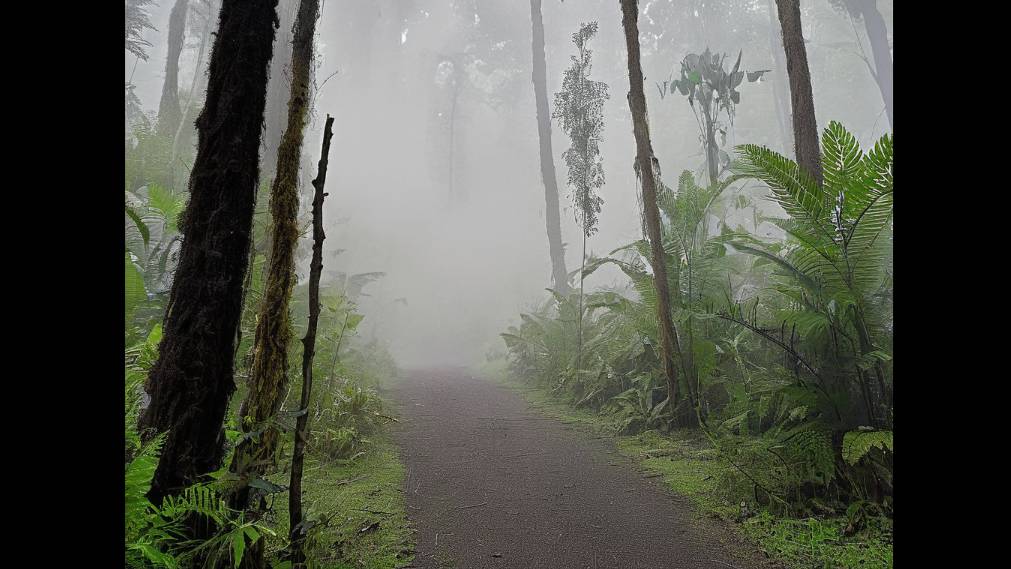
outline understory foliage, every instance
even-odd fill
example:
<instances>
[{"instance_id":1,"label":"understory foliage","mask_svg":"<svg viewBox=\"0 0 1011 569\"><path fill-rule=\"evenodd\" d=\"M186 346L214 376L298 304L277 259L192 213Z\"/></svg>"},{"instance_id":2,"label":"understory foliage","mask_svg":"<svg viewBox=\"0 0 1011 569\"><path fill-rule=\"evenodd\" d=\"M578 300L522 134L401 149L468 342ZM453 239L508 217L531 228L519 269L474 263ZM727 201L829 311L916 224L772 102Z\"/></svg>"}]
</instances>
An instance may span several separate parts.
<instances>
[{"instance_id":1,"label":"understory foliage","mask_svg":"<svg viewBox=\"0 0 1011 569\"><path fill-rule=\"evenodd\" d=\"M155 360L162 327L158 324L126 351L126 407L125 411L126 461L126 554L129 567L141 568L162 567L170 568L237 566L245 550L259 539L265 539L275 560L272 567L289 567L281 557L285 544L277 535L286 535L270 517L247 519L244 513L227 508L225 499L237 483L225 468L207 475L207 481L187 488L181 496L168 496L161 506L154 506L146 497L157 464L163 436L157 436L143 445L137 429L137 417L145 402L143 386L148 370ZM357 313L348 285L359 295L362 286L378 275L350 275L340 285L328 286L320 296L323 304L314 370L317 380L309 412L312 416L307 461L314 467L328 463L347 464L364 457L372 448L370 439L389 421L377 391L379 381L397 374L396 366L385 347L379 340L360 341L356 331L364 317ZM274 480L282 480L290 452L290 436L285 436L278 469L249 484L267 498L286 492L286 487ZM290 392L285 405L271 424L290 434L299 394ZM228 421L227 451L245 437L255 437L262 429L243 434L237 429L238 417L233 412ZM294 291L293 320L304 328L307 308L303 286ZM211 539L195 540L189 537L192 523L212 524L217 530ZM309 527L323 530L322 518L309 521ZM327 547L311 535L306 543ZM255 294L258 279L251 279L250 292ZM321 550L315 554L331 556L330 552ZM311 548L309 566L314 567ZM134 325L135 337L141 325ZM247 301L247 311L255 306Z\"/></svg>"},{"instance_id":2,"label":"understory foliage","mask_svg":"<svg viewBox=\"0 0 1011 569\"><path fill-rule=\"evenodd\" d=\"M157 358L163 320L185 230L185 209L189 194L181 182L188 179L193 150L174 144L174 134L159 134L155 114L144 114L128 86L128 116L126 150L125 225L125 437L126 563L133 568L238 567L253 544L265 543L269 566L275 569L292 567L285 559L288 532L282 515L272 510L257 518L228 507L228 498L240 484L224 464L220 470L205 473L200 482L156 505L147 498L166 434L138 432L138 417L150 401L144 387L150 369ZM377 387L397 373L396 366L385 345L377 339L360 339L358 330L364 318L355 304L364 287L384 273L345 274L333 269L330 263L321 290L321 311L316 344L310 428L306 460L309 469L331 466L352 467L373 451L373 439L391 419L384 411ZM235 377L238 387L225 420L224 456L228 456L240 442L258 437L270 426L282 432L277 466L248 484L270 504L285 499L295 417L299 414L299 386L292 386L279 413L243 434L237 406L245 394L258 309L263 292L270 223L267 181L262 181L254 220L249 268L243 285L244 303L235 358ZM331 513L310 508L313 516L306 520L308 567L320 567L320 559L334 560L330 544L320 537ZM292 336L302 336L308 323L307 282L294 287L291 308ZM301 342L290 343L288 376L300 376ZM194 538L196 527L205 537ZM313 491L313 481L306 481L307 489Z\"/></svg>"},{"instance_id":3,"label":"understory foliage","mask_svg":"<svg viewBox=\"0 0 1011 569\"><path fill-rule=\"evenodd\" d=\"M160 506L153 504L147 496L157 466L164 435L157 435L144 444L137 430L137 418L143 403L143 382L157 355L157 347L161 337L161 327L159 323L152 329L147 338L126 350L126 409L125 436L126 440L125 493L126 563L131 568L162 567L172 569L201 565L210 566L217 564L238 565L247 542L254 543L265 535L273 535L273 530L259 522L244 520L242 514L229 509L223 499L225 487L220 483L224 470L209 474L208 481L188 487L181 495L166 497ZM190 527L194 524L212 524L219 529L210 540L194 540L189 538Z\"/></svg>"},{"instance_id":4,"label":"understory foliage","mask_svg":"<svg viewBox=\"0 0 1011 569\"><path fill-rule=\"evenodd\" d=\"M717 486L739 500L778 515L845 515L849 534L857 531L880 514L891 515L892 430L891 298L892 136L885 135L865 154L842 125L832 121L822 134L824 185L819 185L792 161L763 147L740 145L730 178L708 186L699 185L691 172L683 172L675 189L661 185L658 200L663 219L663 248L667 257L674 322L680 339L679 374L706 438L726 467L715 474ZM667 406L655 317L656 298L648 242L639 240L586 263L585 275L606 264L615 265L630 279L626 289L589 291L582 313L585 353L581 367L575 365L579 308L576 296L556 293L503 334L513 374L554 392L560 399L615 418L619 432L630 434L653 430L670 433L676 413ZM749 198L741 181L757 182L786 215L767 216ZM780 228L780 232L758 231L758 226ZM751 207L750 221L740 214Z\"/></svg>"},{"instance_id":5,"label":"understory foliage","mask_svg":"<svg viewBox=\"0 0 1011 569\"><path fill-rule=\"evenodd\" d=\"M267 518L245 519L243 513L227 508L225 498L236 483L224 468L207 476L207 481L188 488L183 495L170 497L158 508L145 497L158 461L162 435L142 445L136 419L145 401L143 386L148 370L155 360L162 327L157 323L126 351L126 443L127 559L130 567L190 567L237 563L248 546L260 539L267 539L273 553L278 554L285 545L276 535L286 535ZM385 412L377 388L381 380L397 374L395 363L382 343L374 339L362 342L356 335L364 316L356 312L355 299L366 284L382 276L381 272L350 276L336 272L332 283L321 291L322 310L314 369L317 380L309 412L312 416L307 461L313 465L333 463L345 464L358 460L371 450L370 438L392 419ZM273 480L285 471L290 450L290 436L285 436L279 468L251 484L267 498L286 491L285 487ZM271 424L290 434L298 402L298 393L292 392ZM303 333L308 311L304 285L295 289L292 310L296 334ZM195 517L218 528L210 540L191 540L188 529ZM255 437L262 428L243 434L236 428L239 420L232 409L228 432L228 451L244 437ZM248 293L255 298L262 280L261 265L252 266ZM138 337L146 321L128 308L128 314L133 314L133 337ZM239 371L246 357L241 348L249 343L244 341L237 357ZM256 305L247 298L246 311L253 312ZM273 567L287 567L280 557ZM322 529L318 519L308 525ZM292 344L292 351L300 350L300 344ZM298 373L293 365L289 373Z\"/></svg>"}]
</instances>

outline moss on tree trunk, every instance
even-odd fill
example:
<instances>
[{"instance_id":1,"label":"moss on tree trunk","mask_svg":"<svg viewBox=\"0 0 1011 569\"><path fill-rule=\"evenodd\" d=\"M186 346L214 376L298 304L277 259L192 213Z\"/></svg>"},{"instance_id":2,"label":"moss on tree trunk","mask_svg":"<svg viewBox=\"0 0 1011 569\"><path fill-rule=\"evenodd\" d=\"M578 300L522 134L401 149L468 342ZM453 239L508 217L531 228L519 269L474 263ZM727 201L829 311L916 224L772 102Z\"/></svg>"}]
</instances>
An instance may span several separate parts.
<instances>
[{"instance_id":1,"label":"moss on tree trunk","mask_svg":"<svg viewBox=\"0 0 1011 569\"><path fill-rule=\"evenodd\" d=\"M243 432L262 431L258 436L247 438L236 447L230 469L239 475L240 486L232 498L232 507L258 511L262 500L252 499L248 482L268 472L275 463L275 456L278 449L279 431L270 421L274 419L282 404L287 388L288 347L291 339L291 326L289 308L291 293L296 281L294 256L299 235L297 215L299 203L298 180L304 128L309 107L314 35L319 12L319 0L302 0L299 7L292 46L291 91L288 106L288 122L278 150L276 175L271 188L270 209L272 218L271 245L267 275L254 338L253 357L247 394L240 409ZM263 547L262 541L252 545L243 560L243 567L262 567Z\"/></svg>"},{"instance_id":2,"label":"moss on tree trunk","mask_svg":"<svg viewBox=\"0 0 1011 569\"><path fill-rule=\"evenodd\" d=\"M148 497L158 505L163 497L197 481L199 476L219 468L223 450L222 424L229 399L234 390L233 369L234 344L241 314L243 280L248 264L248 245L259 173L257 165L268 67L273 45L276 0L224 0L211 56L206 102L197 120L198 146L189 184L190 198L181 228L184 238L163 325L164 333L146 388L152 400L139 421L148 438L155 432L168 432Z\"/></svg>"}]
</instances>

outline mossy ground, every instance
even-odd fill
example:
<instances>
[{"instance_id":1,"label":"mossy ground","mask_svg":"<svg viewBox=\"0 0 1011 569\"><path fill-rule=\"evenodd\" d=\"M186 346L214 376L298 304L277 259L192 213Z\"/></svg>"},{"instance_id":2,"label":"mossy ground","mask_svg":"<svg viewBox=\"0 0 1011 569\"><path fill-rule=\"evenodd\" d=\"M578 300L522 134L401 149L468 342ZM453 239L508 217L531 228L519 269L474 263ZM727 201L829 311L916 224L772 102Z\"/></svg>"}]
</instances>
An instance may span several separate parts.
<instances>
[{"instance_id":1,"label":"mossy ground","mask_svg":"<svg viewBox=\"0 0 1011 569\"><path fill-rule=\"evenodd\" d=\"M308 456L304 478L304 501L308 518L330 520L314 532L309 547L313 569L392 569L406 566L412 561L414 544L412 532L409 528L403 491L404 467L400 461L397 449L385 431L372 437L370 446L366 453L350 463L324 462ZM278 495L274 507L279 535L285 535L288 530L287 511L287 492ZM286 485L287 481L275 480Z\"/></svg>"},{"instance_id":2,"label":"mossy ground","mask_svg":"<svg viewBox=\"0 0 1011 569\"><path fill-rule=\"evenodd\" d=\"M648 473L660 476L673 492L688 497L698 513L733 522L741 534L756 544L769 556L797 569L834 568L892 568L891 528L879 519L870 528L850 537L844 537L842 532L847 523L845 516L799 519L776 516L763 509L741 521L739 501L728 499L726 489L718 487L719 474L729 467L700 432L691 430L675 431L667 435L652 431L629 436L617 436L618 419L583 409L577 409L552 397L547 390L535 388L511 378L501 365L481 367L483 375L524 396L532 406L545 414L563 422L580 426L595 434L614 437L619 453L638 461Z\"/></svg>"}]
</instances>

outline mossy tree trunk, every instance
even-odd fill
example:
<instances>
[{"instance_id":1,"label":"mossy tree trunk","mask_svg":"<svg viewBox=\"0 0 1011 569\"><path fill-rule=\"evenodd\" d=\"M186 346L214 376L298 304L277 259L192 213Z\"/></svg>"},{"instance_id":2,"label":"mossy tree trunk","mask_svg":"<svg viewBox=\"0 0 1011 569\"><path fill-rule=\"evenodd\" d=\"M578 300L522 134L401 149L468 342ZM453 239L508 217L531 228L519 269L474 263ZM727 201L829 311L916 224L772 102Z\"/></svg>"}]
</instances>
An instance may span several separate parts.
<instances>
[{"instance_id":1,"label":"mossy tree trunk","mask_svg":"<svg viewBox=\"0 0 1011 569\"><path fill-rule=\"evenodd\" d=\"M650 139L640 57L637 0L620 0L623 24L627 48L627 58L630 88L628 98L633 124L633 131L636 144L636 154L635 165L642 189L642 201L648 237L651 248L651 263L657 299L657 320L661 346L661 357L668 386L668 404L672 409L678 401L678 380L674 357L677 341L676 331L672 321L669 284L662 242L660 219L657 202L655 162Z\"/></svg>"},{"instance_id":2,"label":"mossy tree trunk","mask_svg":"<svg viewBox=\"0 0 1011 569\"><path fill-rule=\"evenodd\" d=\"M277 36L277 52L271 64L267 90L267 104L264 120L263 150L261 158L261 167L264 172L264 179L269 183L276 175L276 168L281 141L287 122L287 113L290 94L288 73L292 62L292 51L289 47L293 40L293 31L299 0L279 0L278 9L279 30Z\"/></svg>"},{"instance_id":3,"label":"mossy tree trunk","mask_svg":"<svg viewBox=\"0 0 1011 569\"><path fill-rule=\"evenodd\" d=\"M802 32L801 17L799 0L776 0L781 28L790 84L792 117L795 148L798 165L822 184L822 175L819 136L817 127L810 74Z\"/></svg>"},{"instance_id":4,"label":"mossy tree trunk","mask_svg":"<svg viewBox=\"0 0 1011 569\"><path fill-rule=\"evenodd\" d=\"M324 190L332 131L333 117L327 116L317 176L313 181L314 192L312 216L313 222L313 241L309 283L309 320L307 330L303 340L303 350L302 369L303 380L299 410L302 414L296 419L295 435L289 486L289 517L291 560L296 569L302 567L305 561L303 542L305 535L301 526L303 521L302 502L302 478L304 466L304 450L308 434L308 422L313 380L313 363L320 307L319 294L319 285L322 268L322 249L325 236L322 220L323 201L327 195Z\"/></svg>"},{"instance_id":5,"label":"mossy tree trunk","mask_svg":"<svg viewBox=\"0 0 1011 569\"><path fill-rule=\"evenodd\" d=\"M545 190L545 219L552 270L553 285L558 292L564 295L568 293L568 278L564 258L564 248L561 237L559 196L552 147L550 114L548 106L544 29L541 10L541 0L530 0L531 7L533 64L532 77L534 88L539 143L541 175Z\"/></svg>"},{"instance_id":6,"label":"mossy tree trunk","mask_svg":"<svg viewBox=\"0 0 1011 569\"><path fill-rule=\"evenodd\" d=\"M170 13L167 35L167 54L165 70L165 79L163 84L158 113L158 130L162 135L174 137L182 118L179 97L178 73L179 69L179 60L183 47L187 11L189 0L176 0Z\"/></svg>"},{"instance_id":7,"label":"mossy tree trunk","mask_svg":"<svg viewBox=\"0 0 1011 569\"><path fill-rule=\"evenodd\" d=\"M273 466L278 448L279 430L271 424L282 404L287 385L288 349L291 337L289 302L296 279L294 258L299 232L297 217L299 204L298 181L304 127L309 109L309 91L312 71L313 41L319 10L319 0L302 0L299 7L292 45L291 88L288 109L288 123L278 149L276 175L271 188L270 201L272 239L266 280L253 343L253 360L246 397L240 408L243 432L262 431L259 435L245 440L236 447L230 469L239 476L240 485L232 497L232 507L255 512L261 510L263 499L253 499L249 482L265 474ZM263 550L262 541L254 544L243 560L243 567L262 567Z\"/></svg>"},{"instance_id":8,"label":"mossy tree trunk","mask_svg":"<svg viewBox=\"0 0 1011 569\"><path fill-rule=\"evenodd\" d=\"M224 439L222 425L229 398L234 391L233 368L234 344L241 314L243 282L248 262L248 248L258 176L258 159L268 66L273 44L276 0L224 0L210 60L207 97L197 121L198 147L189 182L190 198L181 227L184 238L166 312L158 359L151 370L146 387L152 401L139 420L146 437L168 431L148 497L158 505L165 495L179 491L220 466Z\"/></svg>"}]
</instances>

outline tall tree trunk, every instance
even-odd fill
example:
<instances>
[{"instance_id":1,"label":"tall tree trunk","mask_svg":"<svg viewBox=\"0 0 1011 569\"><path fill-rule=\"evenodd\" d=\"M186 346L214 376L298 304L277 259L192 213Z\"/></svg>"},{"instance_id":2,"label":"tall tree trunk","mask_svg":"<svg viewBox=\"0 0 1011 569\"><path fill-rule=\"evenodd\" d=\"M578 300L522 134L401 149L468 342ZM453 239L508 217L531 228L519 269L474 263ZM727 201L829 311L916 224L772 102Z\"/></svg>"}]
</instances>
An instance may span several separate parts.
<instances>
[{"instance_id":1,"label":"tall tree trunk","mask_svg":"<svg viewBox=\"0 0 1011 569\"><path fill-rule=\"evenodd\" d=\"M178 93L179 89L178 82L179 58L183 48L186 18L189 0L176 0L170 13L167 37L167 54L165 70L165 75L158 112L158 129L161 134L168 136L174 136L182 118Z\"/></svg>"},{"instance_id":2,"label":"tall tree trunk","mask_svg":"<svg viewBox=\"0 0 1011 569\"><path fill-rule=\"evenodd\" d=\"M267 92L267 104L264 120L263 151L261 158L261 166L264 171L264 179L270 181L275 177L279 150L287 119L288 102L290 95L289 69L292 62L292 51L288 47L293 40L293 29L299 0L279 0L278 10L279 31L277 37L277 54L271 64Z\"/></svg>"},{"instance_id":3,"label":"tall tree trunk","mask_svg":"<svg viewBox=\"0 0 1011 569\"><path fill-rule=\"evenodd\" d=\"M884 19L876 6L876 0L861 0L860 11L863 18L873 56L875 69L875 79L882 96L890 126L893 126L893 63L888 44L887 31Z\"/></svg>"},{"instance_id":4,"label":"tall tree trunk","mask_svg":"<svg viewBox=\"0 0 1011 569\"><path fill-rule=\"evenodd\" d=\"M311 401L313 377L313 363L320 306L319 295L319 284L322 267L322 249L325 236L322 220L323 199L328 195L324 191L332 129L334 119L328 115L326 121L317 177L313 181L314 192L312 216L313 222L313 243L309 282L309 321L306 333L303 339L303 351L302 370L303 380L299 410L302 414L296 420L295 436L289 487L289 520L291 552L291 560L295 569L302 567L305 561L303 546L304 532L301 526L303 520L301 487L304 464L304 450L308 433L308 412Z\"/></svg>"},{"instance_id":5,"label":"tall tree trunk","mask_svg":"<svg viewBox=\"0 0 1011 569\"><path fill-rule=\"evenodd\" d=\"M319 0L301 0L295 24L291 55L291 88L288 106L288 121L277 152L276 174L271 187L270 208L272 218L271 245L267 274L254 337L253 358L246 398L239 409L243 431L263 430L259 436L246 439L236 447L230 469L239 476L240 485L231 498L232 507L259 514L266 505L263 497L253 498L249 482L267 473L275 463L280 434L276 426L269 424L282 406L287 386L288 349L291 337L291 326L289 308L291 293L296 281L294 258L299 234L298 219L299 198L298 185L304 127L309 108L309 91L312 71L313 43L319 11ZM248 546L241 565L247 569L264 568L264 541L260 540Z\"/></svg>"},{"instance_id":6,"label":"tall tree trunk","mask_svg":"<svg viewBox=\"0 0 1011 569\"><path fill-rule=\"evenodd\" d=\"M208 41L213 31L213 24L217 15L216 10L218 6L216 0L210 0L206 5L208 12L200 35L201 39L195 63L194 72L184 106L181 107L180 119L173 138L171 163L174 163L183 144L189 144L190 136L184 136L185 127L193 109L194 96L202 86L205 75L203 71L203 63Z\"/></svg>"},{"instance_id":7,"label":"tall tree trunk","mask_svg":"<svg viewBox=\"0 0 1011 569\"><path fill-rule=\"evenodd\" d=\"M802 30L799 0L776 0L781 27L790 85L793 128L796 156L799 166L815 178L820 185L822 182L822 175L818 128L816 122L811 81Z\"/></svg>"},{"instance_id":8,"label":"tall tree trunk","mask_svg":"<svg viewBox=\"0 0 1011 569\"><path fill-rule=\"evenodd\" d=\"M769 34L770 48L773 57L774 65L772 85L776 107L777 123L779 128L782 147L779 149L785 156L794 146L790 124L790 104L788 96L784 91L784 87L788 82L783 44L781 40L782 34L777 15L777 9L774 0L768 0L770 32Z\"/></svg>"},{"instance_id":9,"label":"tall tree trunk","mask_svg":"<svg viewBox=\"0 0 1011 569\"><path fill-rule=\"evenodd\" d=\"M181 227L184 238L166 312L158 357L145 386L152 400L139 421L149 438L155 432L168 432L148 496L158 505L163 497L196 482L199 476L217 470L222 459L224 437L222 425L229 398L234 390L233 369L234 342L241 314L243 281L248 261L248 247L258 175L258 158L268 67L273 44L276 0L225 0L220 13L219 25L212 50L206 102L197 121L198 147L189 182L190 198Z\"/></svg>"},{"instance_id":10,"label":"tall tree trunk","mask_svg":"<svg viewBox=\"0 0 1011 569\"><path fill-rule=\"evenodd\" d=\"M678 381L674 359L676 332L672 322L669 285L662 242L660 220L657 202L655 161L650 139L640 57L637 0L619 0L622 12L622 22L626 39L628 68L630 87L628 98L636 144L636 168L642 187L642 201L648 236L651 248L651 262L654 284L657 296L657 320L661 345L661 355L668 386L668 404L671 409L678 402Z\"/></svg>"},{"instance_id":11,"label":"tall tree trunk","mask_svg":"<svg viewBox=\"0 0 1011 569\"><path fill-rule=\"evenodd\" d=\"M288 348L291 336L289 302L295 282L294 255L299 234L297 219L299 202L298 181L304 127L309 105L313 40L319 11L319 0L302 0L299 7L292 46L291 87L287 125L279 147L275 179L271 187L272 241L267 274L254 337L253 358L247 395L240 408L243 430L264 429L259 437L247 439L236 447L230 469L239 475L242 484L233 497L233 508L257 509L258 504L251 503L249 481L267 471L274 462L279 433L276 427L264 425L275 416L281 406L287 384ZM262 542L257 542L251 557L262 556Z\"/></svg>"},{"instance_id":12,"label":"tall tree trunk","mask_svg":"<svg viewBox=\"0 0 1011 569\"><path fill-rule=\"evenodd\" d=\"M541 9L541 0L530 0L531 7L533 64L532 79L534 88L540 155L540 163L542 179L545 189L545 219L552 270L552 279L555 289L563 295L568 293L568 281L564 258L564 249L561 236L559 196L552 147L550 113L548 108L544 30Z\"/></svg>"}]
</instances>

